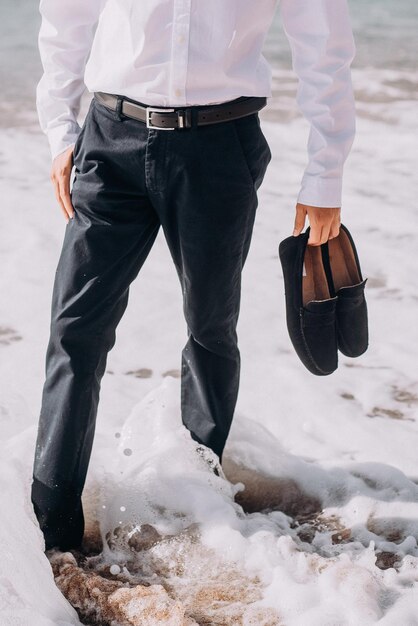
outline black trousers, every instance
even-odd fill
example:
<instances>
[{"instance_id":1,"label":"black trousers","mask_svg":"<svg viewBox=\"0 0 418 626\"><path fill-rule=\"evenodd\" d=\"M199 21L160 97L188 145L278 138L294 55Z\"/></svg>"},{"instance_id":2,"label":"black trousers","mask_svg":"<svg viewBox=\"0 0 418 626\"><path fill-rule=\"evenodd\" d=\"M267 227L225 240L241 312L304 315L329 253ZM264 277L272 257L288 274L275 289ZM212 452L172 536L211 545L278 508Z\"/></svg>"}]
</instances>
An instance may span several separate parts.
<instances>
[{"instance_id":1,"label":"black trousers","mask_svg":"<svg viewBox=\"0 0 418 626\"><path fill-rule=\"evenodd\" d=\"M60 499L72 494L74 503L81 497L93 443L101 380L105 370L107 355L115 343L115 330L127 306L129 288L144 263L161 225L177 271L182 291L188 338L181 355L181 418L193 438L211 448L221 458L232 420L239 387L240 361L236 329L240 304L241 273L249 248L257 205L257 192L271 158L269 146L261 130L258 114L210 125L171 131L149 129L141 122L110 110L93 98L74 150L75 177L71 194L76 216L67 223L53 288L50 335L46 356L46 379L44 384L33 471L32 499L37 513L46 523L48 498Z\"/></svg>"}]
</instances>

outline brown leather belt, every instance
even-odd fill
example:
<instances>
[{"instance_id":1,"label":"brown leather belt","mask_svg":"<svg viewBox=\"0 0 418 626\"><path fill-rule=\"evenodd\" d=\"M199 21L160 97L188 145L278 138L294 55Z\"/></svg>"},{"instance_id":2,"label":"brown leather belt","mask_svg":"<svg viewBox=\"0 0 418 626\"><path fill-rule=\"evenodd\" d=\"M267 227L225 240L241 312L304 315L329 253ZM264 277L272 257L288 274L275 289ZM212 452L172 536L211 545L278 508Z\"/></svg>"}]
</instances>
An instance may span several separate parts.
<instances>
[{"instance_id":1,"label":"brown leather belt","mask_svg":"<svg viewBox=\"0 0 418 626\"><path fill-rule=\"evenodd\" d=\"M179 107L155 107L144 104L123 96L101 92L94 92L94 97L100 103L112 110L117 111L127 117L133 118L145 123L147 127L151 129L168 130L183 129L198 125L207 125L247 116L262 109L267 103L267 97L249 97L243 96L227 102L213 105L198 105Z\"/></svg>"}]
</instances>

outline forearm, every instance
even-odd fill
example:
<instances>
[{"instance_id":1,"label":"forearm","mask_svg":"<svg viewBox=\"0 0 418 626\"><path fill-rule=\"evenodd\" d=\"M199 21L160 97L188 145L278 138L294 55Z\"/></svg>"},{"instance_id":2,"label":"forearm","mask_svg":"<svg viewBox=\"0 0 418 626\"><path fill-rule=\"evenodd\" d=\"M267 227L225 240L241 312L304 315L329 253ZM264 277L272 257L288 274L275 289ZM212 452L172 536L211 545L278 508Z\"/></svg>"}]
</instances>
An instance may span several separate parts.
<instances>
[{"instance_id":1,"label":"forearm","mask_svg":"<svg viewBox=\"0 0 418 626\"><path fill-rule=\"evenodd\" d=\"M48 138L52 158L74 143L80 130L77 120L80 108L81 97L85 89L84 78L84 69L94 36L94 31L100 12L101 0L40 0L40 11L42 20L38 38L39 50L44 72L37 86L36 93L36 104L41 128Z\"/></svg>"},{"instance_id":2,"label":"forearm","mask_svg":"<svg viewBox=\"0 0 418 626\"><path fill-rule=\"evenodd\" d=\"M342 203L342 189L343 167L352 145L355 134L355 107L350 66L355 54L355 47L346 0L281 0L281 10L284 29L288 38L292 52L293 68L299 79L297 94L297 104L310 125L308 144L308 163L302 178L301 187L298 197L298 202L317 207L340 207Z\"/></svg>"}]
</instances>

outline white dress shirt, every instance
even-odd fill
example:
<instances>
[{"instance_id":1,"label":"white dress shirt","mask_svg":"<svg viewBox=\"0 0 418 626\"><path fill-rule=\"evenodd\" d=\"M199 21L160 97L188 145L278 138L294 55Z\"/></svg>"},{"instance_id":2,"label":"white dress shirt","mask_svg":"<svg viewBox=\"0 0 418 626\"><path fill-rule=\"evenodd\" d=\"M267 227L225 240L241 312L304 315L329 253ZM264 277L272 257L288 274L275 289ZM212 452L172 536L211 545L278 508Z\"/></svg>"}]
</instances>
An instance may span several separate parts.
<instances>
[{"instance_id":1,"label":"white dress shirt","mask_svg":"<svg viewBox=\"0 0 418 626\"><path fill-rule=\"evenodd\" d=\"M41 128L48 136L52 159L74 143L81 128L77 120L83 91L101 91L123 95L153 106L180 106L217 103L243 96L271 96L271 68L262 53L262 46L278 5L281 12L283 26L291 47L294 71L298 77L297 104L311 126L307 143L308 162L302 178L298 201L315 206L341 207L343 165L351 148L355 133L355 110L350 67L355 54L355 47L346 0L39 0L42 19L38 42L44 73L37 87L36 102Z\"/></svg>"}]
</instances>

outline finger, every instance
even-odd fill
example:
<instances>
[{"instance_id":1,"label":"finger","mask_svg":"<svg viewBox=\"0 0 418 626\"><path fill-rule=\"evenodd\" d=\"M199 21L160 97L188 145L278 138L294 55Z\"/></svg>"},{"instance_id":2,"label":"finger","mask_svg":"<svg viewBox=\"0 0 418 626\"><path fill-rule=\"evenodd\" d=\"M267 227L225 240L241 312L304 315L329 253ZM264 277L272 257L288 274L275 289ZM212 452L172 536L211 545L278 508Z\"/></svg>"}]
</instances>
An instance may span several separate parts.
<instances>
[{"instance_id":1,"label":"finger","mask_svg":"<svg viewBox=\"0 0 418 626\"><path fill-rule=\"evenodd\" d=\"M66 175L62 178L59 179L59 190L61 199L67 213L70 218L74 218L74 209L71 201L70 190L70 177Z\"/></svg>"},{"instance_id":2,"label":"finger","mask_svg":"<svg viewBox=\"0 0 418 626\"><path fill-rule=\"evenodd\" d=\"M319 246L322 242L322 236L323 226L322 226L318 224L311 224L311 228L308 240L308 245Z\"/></svg>"},{"instance_id":3,"label":"finger","mask_svg":"<svg viewBox=\"0 0 418 626\"><path fill-rule=\"evenodd\" d=\"M339 236L340 225L337 223L333 223L330 230L329 239L332 239Z\"/></svg>"},{"instance_id":4,"label":"finger","mask_svg":"<svg viewBox=\"0 0 418 626\"><path fill-rule=\"evenodd\" d=\"M329 239L334 239L332 238L338 237L340 230L341 224L341 220L340 215L339 213L335 215L330 228Z\"/></svg>"},{"instance_id":5,"label":"finger","mask_svg":"<svg viewBox=\"0 0 418 626\"><path fill-rule=\"evenodd\" d=\"M294 224L293 236L298 236L302 231L305 225L306 217L306 212L303 208L299 207L296 207L296 212Z\"/></svg>"},{"instance_id":6,"label":"finger","mask_svg":"<svg viewBox=\"0 0 418 626\"><path fill-rule=\"evenodd\" d=\"M60 194L58 182L56 179L52 178L53 186L56 198L61 209L68 224L69 218L67 212L63 203L61 199Z\"/></svg>"},{"instance_id":7,"label":"finger","mask_svg":"<svg viewBox=\"0 0 418 626\"><path fill-rule=\"evenodd\" d=\"M327 242L329 238L329 235L331 231L331 227L329 226L324 226L321 233L321 244Z\"/></svg>"},{"instance_id":8,"label":"finger","mask_svg":"<svg viewBox=\"0 0 418 626\"><path fill-rule=\"evenodd\" d=\"M327 242L329 238L330 230L330 225L323 225L321 232L320 244L323 244Z\"/></svg>"}]
</instances>

